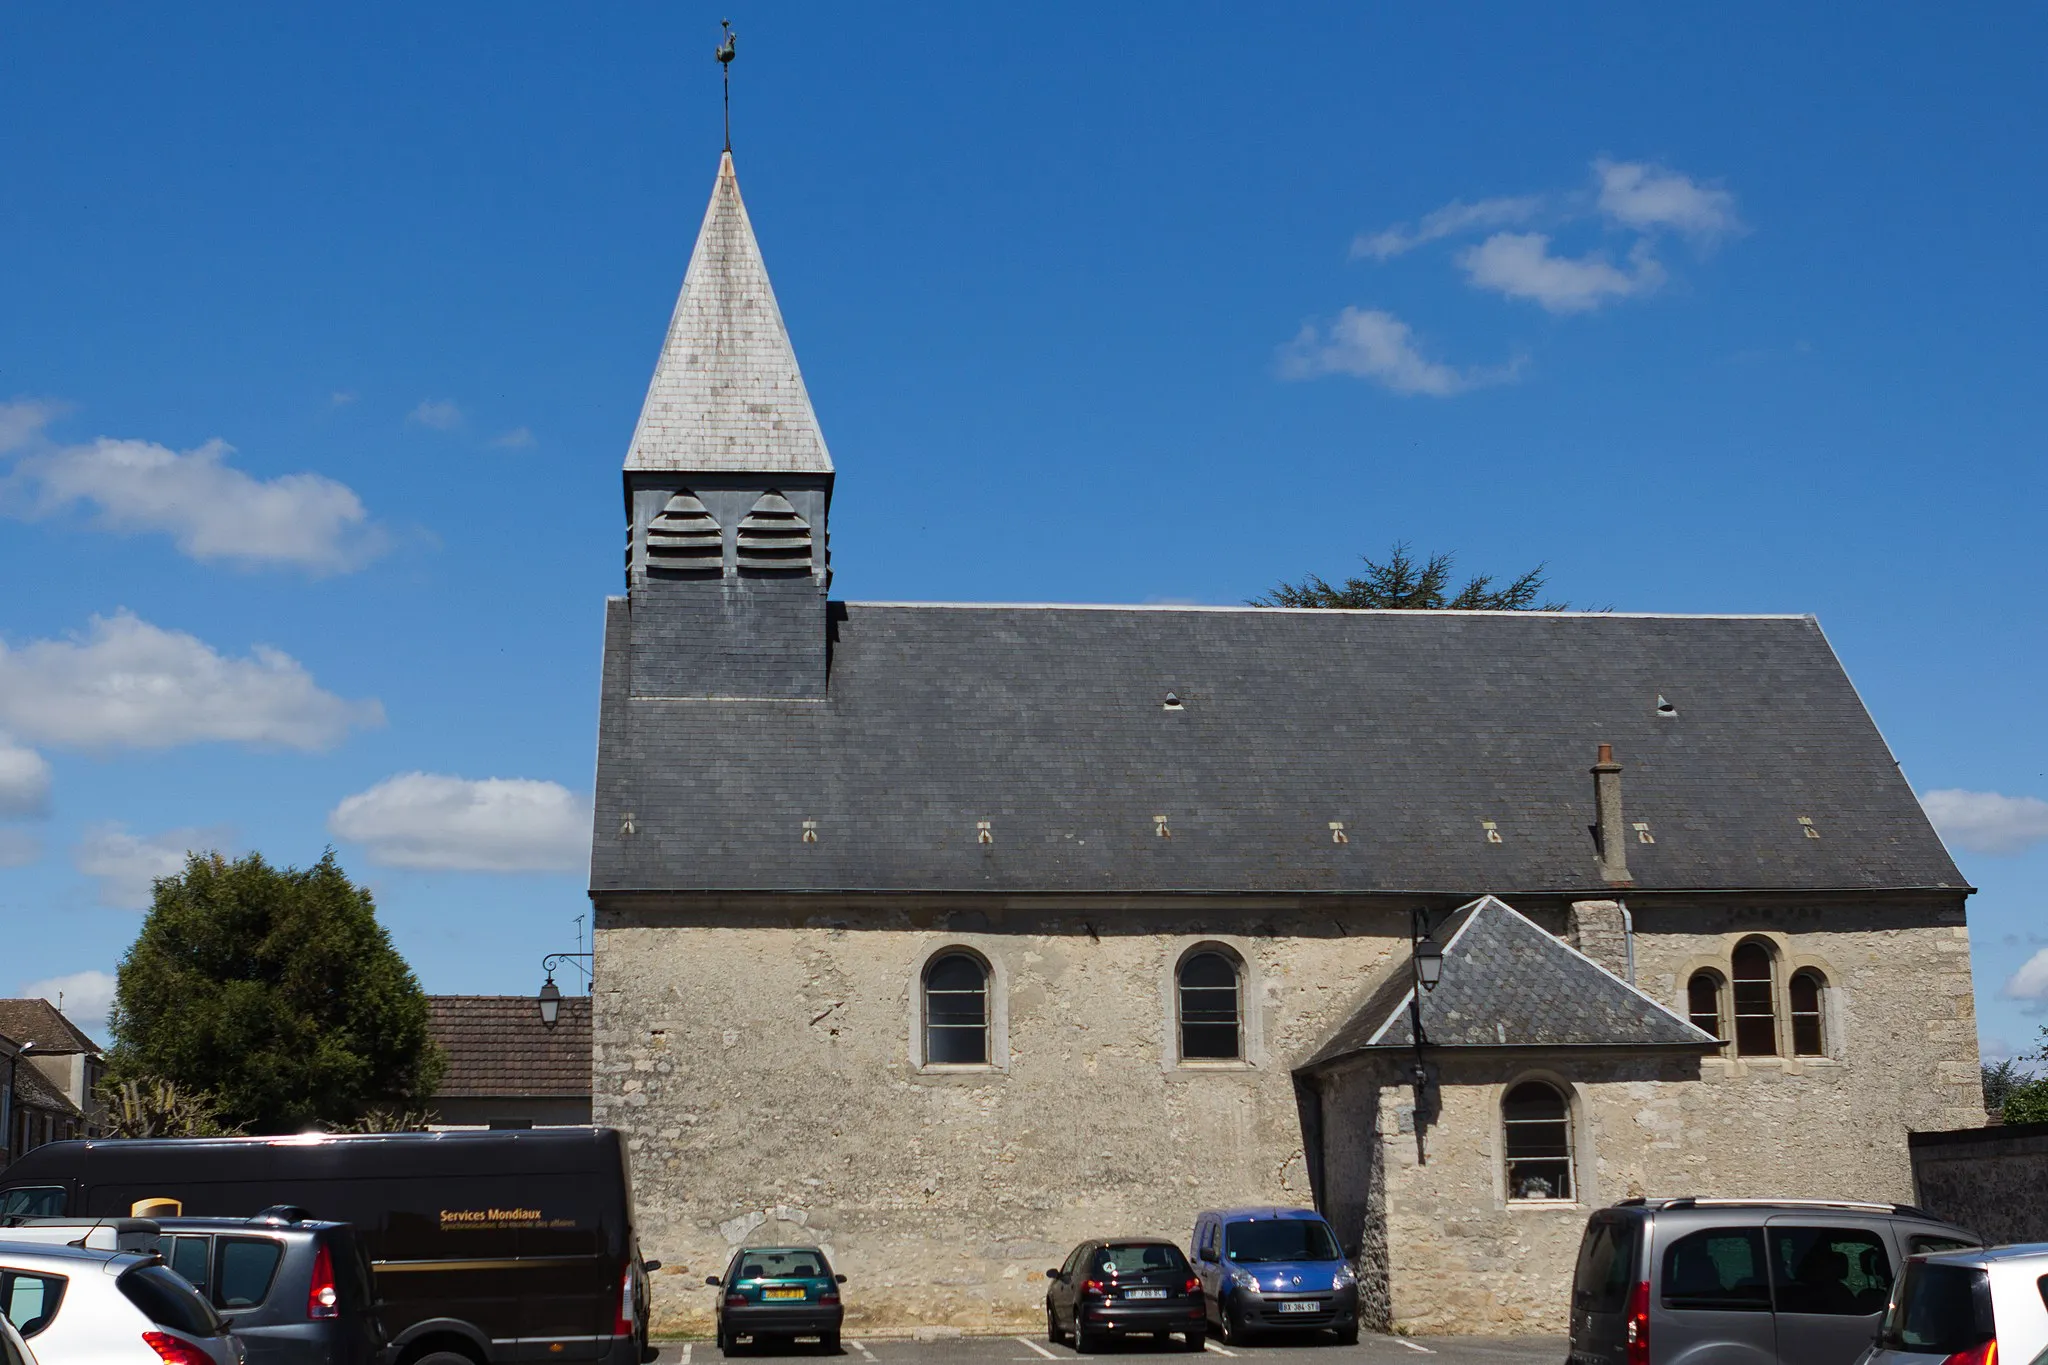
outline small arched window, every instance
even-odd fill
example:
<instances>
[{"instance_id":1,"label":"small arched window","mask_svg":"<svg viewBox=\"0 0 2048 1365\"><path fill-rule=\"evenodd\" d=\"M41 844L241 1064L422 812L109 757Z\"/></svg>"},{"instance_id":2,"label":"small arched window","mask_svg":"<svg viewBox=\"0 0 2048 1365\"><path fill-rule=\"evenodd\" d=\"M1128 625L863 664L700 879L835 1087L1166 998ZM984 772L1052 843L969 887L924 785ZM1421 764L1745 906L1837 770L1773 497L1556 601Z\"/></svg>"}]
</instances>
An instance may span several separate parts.
<instances>
[{"instance_id":1,"label":"small arched window","mask_svg":"<svg viewBox=\"0 0 2048 1365\"><path fill-rule=\"evenodd\" d=\"M1565 1096L1553 1085L1532 1079L1513 1086L1502 1100L1506 1186L1510 1200L1574 1200L1572 1136L1569 1105Z\"/></svg>"},{"instance_id":2,"label":"small arched window","mask_svg":"<svg viewBox=\"0 0 2048 1365\"><path fill-rule=\"evenodd\" d=\"M930 1065L988 1065L988 968L975 955L955 951L936 957L926 969L923 987L924 1062Z\"/></svg>"},{"instance_id":3,"label":"small arched window","mask_svg":"<svg viewBox=\"0 0 2048 1365\"><path fill-rule=\"evenodd\" d=\"M1183 1060L1239 1060L1243 1054L1240 1021L1240 975L1236 961L1222 952L1207 950L1190 955L1180 966L1177 983L1180 1047Z\"/></svg>"},{"instance_id":4,"label":"small arched window","mask_svg":"<svg viewBox=\"0 0 2048 1365\"><path fill-rule=\"evenodd\" d=\"M1738 945L1731 958L1736 1052L1743 1056L1775 1055L1778 1051L1776 1024L1775 963L1770 949L1761 942L1751 941Z\"/></svg>"},{"instance_id":5,"label":"small arched window","mask_svg":"<svg viewBox=\"0 0 2048 1365\"><path fill-rule=\"evenodd\" d=\"M1687 992L1688 1014L1690 1022L1703 1031L1718 1039L1722 1038L1721 979L1716 972L1703 970L1693 974L1688 983Z\"/></svg>"},{"instance_id":6,"label":"small arched window","mask_svg":"<svg viewBox=\"0 0 2048 1365\"><path fill-rule=\"evenodd\" d=\"M1788 983L1789 1010L1794 1054L1801 1056L1825 1056L1825 1035L1823 1015L1823 998L1825 983L1819 972L1808 968L1795 972Z\"/></svg>"}]
</instances>

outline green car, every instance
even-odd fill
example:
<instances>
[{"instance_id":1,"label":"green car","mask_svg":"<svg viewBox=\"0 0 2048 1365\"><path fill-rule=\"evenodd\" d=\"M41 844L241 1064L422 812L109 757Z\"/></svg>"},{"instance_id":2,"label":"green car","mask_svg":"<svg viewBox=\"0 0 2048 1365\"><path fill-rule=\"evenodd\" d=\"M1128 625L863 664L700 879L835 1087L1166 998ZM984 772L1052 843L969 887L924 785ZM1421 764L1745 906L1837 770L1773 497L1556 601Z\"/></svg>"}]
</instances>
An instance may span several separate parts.
<instances>
[{"instance_id":1,"label":"green car","mask_svg":"<svg viewBox=\"0 0 2048 1365\"><path fill-rule=\"evenodd\" d=\"M823 1252L815 1247L745 1248L735 1254L724 1276L707 1277L706 1284L723 1289L717 1312L717 1344L723 1355L737 1354L740 1339L747 1338L757 1346L771 1339L816 1338L824 1351L837 1352L844 1313L839 1288L847 1277L834 1274Z\"/></svg>"}]
</instances>

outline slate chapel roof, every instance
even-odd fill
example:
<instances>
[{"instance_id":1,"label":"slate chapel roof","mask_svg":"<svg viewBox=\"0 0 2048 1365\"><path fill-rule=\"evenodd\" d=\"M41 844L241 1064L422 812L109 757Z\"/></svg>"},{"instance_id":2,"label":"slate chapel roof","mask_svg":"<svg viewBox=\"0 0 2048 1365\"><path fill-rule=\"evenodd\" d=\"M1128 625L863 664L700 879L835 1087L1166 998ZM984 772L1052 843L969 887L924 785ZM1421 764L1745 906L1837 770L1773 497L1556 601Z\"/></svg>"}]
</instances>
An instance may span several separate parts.
<instances>
[{"instance_id":1,"label":"slate chapel roof","mask_svg":"<svg viewBox=\"0 0 2048 1365\"><path fill-rule=\"evenodd\" d=\"M1966 888L1813 617L1485 613L833 603L827 696L819 701L644 695L633 679L628 600L612 599L608 616L591 887L593 891L1412 892L1458 894L1606 891L1592 837L1595 745L1609 741L1623 767L1624 816L1655 840L1626 845L1635 890Z\"/></svg>"},{"instance_id":2,"label":"slate chapel roof","mask_svg":"<svg viewBox=\"0 0 2048 1365\"><path fill-rule=\"evenodd\" d=\"M1445 954L1438 986L1422 995L1425 1042L1436 1048L1546 1048L1591 1046L1707 1049L1717 1045L1714 1038L1575 950L1498 899L1489 895L1461 907L1433 930ZM1404 955L1353 1016L1305 1065L1309 1070L1351 1055L1379 1049L1412 1050L1414 1040L1409 1002L1414 993L1410 964Z\"/></svg>"}]
</instances>

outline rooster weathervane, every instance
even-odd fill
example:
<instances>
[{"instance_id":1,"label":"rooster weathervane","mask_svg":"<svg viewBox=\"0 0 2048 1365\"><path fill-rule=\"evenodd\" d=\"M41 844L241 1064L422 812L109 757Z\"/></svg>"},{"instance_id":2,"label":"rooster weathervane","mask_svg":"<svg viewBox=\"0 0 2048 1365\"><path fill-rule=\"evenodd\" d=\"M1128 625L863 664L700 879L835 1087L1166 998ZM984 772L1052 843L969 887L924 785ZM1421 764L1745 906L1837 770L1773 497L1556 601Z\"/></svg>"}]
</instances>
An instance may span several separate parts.
<instances>
[{"instance_id":1,"label":"rooster weathervane","mask_svg":"<svg viewBox=\"0 0 2048 1365\"><path fill-rule=\"evenodd\" d=\"M735 56L736 35L729 20L722 19L721 24L724 31L723 41L714 54L721 65L724 89L724 122L725 144L724 149L728 154L731 150L730 125L730 68Z\"/></svg>"}]
</instances>

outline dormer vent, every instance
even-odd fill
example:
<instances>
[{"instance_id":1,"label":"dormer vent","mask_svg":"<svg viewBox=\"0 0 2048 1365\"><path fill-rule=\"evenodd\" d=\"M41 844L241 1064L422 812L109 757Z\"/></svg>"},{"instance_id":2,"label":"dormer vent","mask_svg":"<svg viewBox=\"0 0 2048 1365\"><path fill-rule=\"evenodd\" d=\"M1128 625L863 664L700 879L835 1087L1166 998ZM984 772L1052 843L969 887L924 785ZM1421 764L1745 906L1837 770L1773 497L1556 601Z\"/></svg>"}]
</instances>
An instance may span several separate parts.
<instances>
[{"instance_id":1,"label":"dormer vent","mask_svg":"<svg viewBox=\"0 0 2048 1365\"><path fill-rule=\"evenodd\" d=\"M813 566L813 540L811 526L785 497L772 490L761 495L738 527L738 565L742 570L761 571L810 572Z\"/></svg>"},{"instance_id":2,"label":"dormer vent","mask_svg":"<svg viewBox=\"0 0 2048 1365\"><path fill-rule=\"evenodd\" d=\"M723 533L718 523L701 501L686 489L671 495L662 511L649 524L647 535L647 561L650 569L668 572L715 575L723 572Z\"/></svg>"},{"instance_id":3,"label":"dormer vent","mask_svg":"<svg viewBox=\"0 0 2048 1365\"><path fill-rule=\"evenodd\" d=\"M1675 717L1678 713L1676 706L1660 693L1656 699L1656 713L1662 717Z\"/></svg>"}]
</instances>

